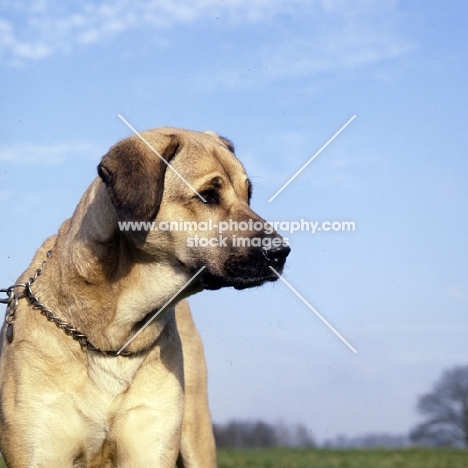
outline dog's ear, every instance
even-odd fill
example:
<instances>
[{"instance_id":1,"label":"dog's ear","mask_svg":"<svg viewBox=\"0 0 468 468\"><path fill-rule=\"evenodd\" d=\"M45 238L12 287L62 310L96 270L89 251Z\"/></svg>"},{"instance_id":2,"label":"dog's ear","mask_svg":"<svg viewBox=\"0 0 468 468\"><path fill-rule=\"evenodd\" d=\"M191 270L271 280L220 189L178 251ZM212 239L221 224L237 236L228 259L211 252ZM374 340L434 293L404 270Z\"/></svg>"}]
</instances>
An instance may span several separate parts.
<instances>
[{"instance_id":1,"label":"dog's ear","mask_svg":"<svg viewBox=\"0 0 468 468\"><path fill-rule=\"evenodd\" d=\"M164 189L164 181L167 165L161 158L168 162L172 159L179 149L179 141L176 135L152 134L147 134L146 142L135 136L125 139L113 146L103 158L98 167L98 174L106 185L109 196L120 221L148 221L154 219L159 211Z\"/></svg>"},{"instance_id":2,"label":"dog's ear","mask_svg":"<svg viewBox=\"0 0 468 468\"><path fill-rule=\"evenodd\" d=\"M235 148L233 142L226 138L225 137L219 136L220 139L233 154L235 153Z\"/></svg>"}]
</instances>

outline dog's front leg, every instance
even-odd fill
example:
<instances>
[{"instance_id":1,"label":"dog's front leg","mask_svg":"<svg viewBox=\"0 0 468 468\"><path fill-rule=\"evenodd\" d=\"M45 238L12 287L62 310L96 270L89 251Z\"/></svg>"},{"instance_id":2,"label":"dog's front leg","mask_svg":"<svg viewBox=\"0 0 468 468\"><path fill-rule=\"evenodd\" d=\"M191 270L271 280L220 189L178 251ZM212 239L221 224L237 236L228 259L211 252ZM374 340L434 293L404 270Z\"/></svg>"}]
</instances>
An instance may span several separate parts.
<instances>
[{"instance_id":1,"label":"dog's front leg","mask_svg":"<svg viewBox=\"0 0 468 468\"><path fill-rule=\"evenodd\" d=\"M116 410L112 418L108 439L115 444L115 463L109 466L116 468L174 468L180 447L184 407L184 386L182 348L174 319L170 319L158 341L158 345L147 355L145 362L140 368L132 384L114 403Z\"/></svg>"},{"instance_id":2,"label":"dog's front leg","mask_svg":"<svg viewBox=\"0 0 468 468\"><path fill-rule=\"evenodd\" d=\"M185 394L185 405L180 453L177 464L178 468L217 468L216 451L208 402L207 389L207 373L202 342L194 324L187 301L181 301L176 307L176 316L177 328L182 341L184 368Z\"/></svg>"},{"instance_id":3,"label":"dog's front leg","mask_svg":"<svg viewBox=\"0 0 468 468\"><path fill-rule=\"evenodd\" d=\"M174 468L179 450L180 440L180 424L182 415L175 414L171 412L164 412L143 406L131 410L126 415L121 414L118 416L119 420L114 427L114 431L118 432L118 438L116 442L116 465L111 465L120 468Z\"/></svg>"}]
</instances>

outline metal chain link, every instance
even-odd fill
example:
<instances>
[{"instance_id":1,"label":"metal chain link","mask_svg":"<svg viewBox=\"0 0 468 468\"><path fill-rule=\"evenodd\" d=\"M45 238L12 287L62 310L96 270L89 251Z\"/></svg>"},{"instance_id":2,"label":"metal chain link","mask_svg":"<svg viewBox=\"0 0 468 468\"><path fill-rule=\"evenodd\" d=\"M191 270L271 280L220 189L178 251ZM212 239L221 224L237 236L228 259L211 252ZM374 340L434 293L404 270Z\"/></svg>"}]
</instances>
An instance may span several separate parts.
<instances>
[{"instance_id":1,"label":"metal chain link","mask_svg":"<svg viewBox=\"0 0 468 468\"><path fill-rule=\"evenodd\" d=\"M14 334L14 325L16 309L18 305L19 299L27 298L33 308L40 311L40 313L46 317L48 321L52 322L69 336L80 343L80 345L94 352L98 352L110 356L128 356L134 354L131 352L122 352L102 350L93 345L89 340L86 335L80 332L70 324L58 317L39 300L32 291L31 286L41 274L43 269L48 260L44 260L39 268L35 270L33 276L29 278L29 282L15 284L5 289L0 289L0 294L5 294L8 298L0 299L0 303L7 304L5 320L7 327L6 337L9 343L13 342ZM47 259L51 258L52 250L47 251ZM14 291L18 288L22 289L21 294Z\"/></svg>"}]
</instances>

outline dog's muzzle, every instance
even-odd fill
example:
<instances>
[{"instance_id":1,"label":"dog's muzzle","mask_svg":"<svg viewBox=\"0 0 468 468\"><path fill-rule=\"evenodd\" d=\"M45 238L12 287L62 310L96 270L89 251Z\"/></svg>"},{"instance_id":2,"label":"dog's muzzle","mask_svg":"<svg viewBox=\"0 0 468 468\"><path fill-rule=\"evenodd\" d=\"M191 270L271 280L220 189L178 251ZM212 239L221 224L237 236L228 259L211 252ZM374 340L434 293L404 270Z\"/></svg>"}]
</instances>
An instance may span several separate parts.
<instances>
[{"instance_id":1,"label":"dog's muzzle","mask_svg":"<svg viewBox=\"0 0 468 468\"><path fill-rule=\"evenodd\" d=\"M236 289L244 289L259 286L266 282L276 281L281 273L291 249L288 245L281 244L267 249L262 247L234 248L224 250L225 254L220 263L217 262L213 264L205 263L206 268L200 276L200 281L205 289L213 290L225 287L233 287Z\"/></svg>"}]
</instances>

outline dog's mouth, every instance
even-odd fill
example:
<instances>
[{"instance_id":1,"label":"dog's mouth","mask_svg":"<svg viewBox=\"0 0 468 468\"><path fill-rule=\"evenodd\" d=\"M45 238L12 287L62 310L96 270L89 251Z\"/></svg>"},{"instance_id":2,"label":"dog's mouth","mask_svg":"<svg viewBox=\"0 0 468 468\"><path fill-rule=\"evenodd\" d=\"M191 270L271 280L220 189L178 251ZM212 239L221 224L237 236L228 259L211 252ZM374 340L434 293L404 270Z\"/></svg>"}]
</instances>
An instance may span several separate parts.
<instances>
[{"instance_id":1,"label":"dog's mouth","mask_svg":"<svg viewBox=\"0 0 468 468\"><path fill-rule=\"evenodd\" d=\"M204 270L200 273L198 281L204 289L215 290L225 287L233 287L239 290L261 286L264 283L278 280L278 276L282 273L290 248L286 246L279 249L269 251L264 249L252 250L246 254L240 255L237 253L229 256L221 267L217 265L205 265Z\"/></svg>"},{"instance_id":2,"label":"dog's mouth","mask_svg":"<svg viewBox=\"0 0 468 468\"><path fill-rule=\"evenodd\" d=\"M204 269L206 270L200 275L200 282L204 289L211 290L217 290L226 287L233 287L238 290L241 290L260 286L266 282L276 281L279 278L273 273L267 276L247 277L242 276L234 277L230 277L220 276Z\"/></svg>"}]
</instances>

